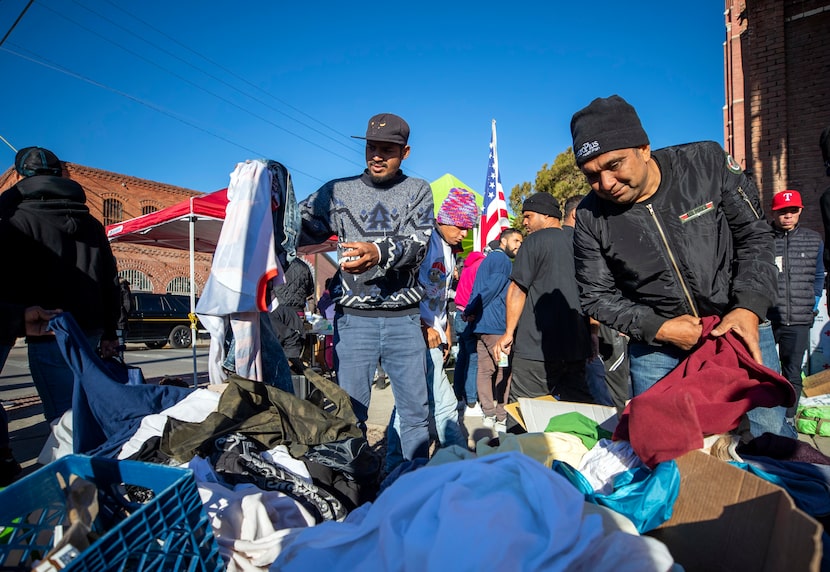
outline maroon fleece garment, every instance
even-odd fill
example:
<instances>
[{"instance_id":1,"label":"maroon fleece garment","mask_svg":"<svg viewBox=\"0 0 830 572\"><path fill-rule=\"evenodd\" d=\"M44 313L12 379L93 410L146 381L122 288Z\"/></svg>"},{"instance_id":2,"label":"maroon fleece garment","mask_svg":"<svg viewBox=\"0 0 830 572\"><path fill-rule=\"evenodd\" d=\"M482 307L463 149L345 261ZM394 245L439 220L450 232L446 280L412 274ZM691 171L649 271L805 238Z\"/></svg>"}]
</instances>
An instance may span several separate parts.
<instances>
[{"instance_id":1,"label":"maroon fleece garment","mask_svg":"<svg viewBox=\"0 0 830 572\"><path fill-rule=\"evenodd\" d=\"M721 320L717 317L704 317L702 321L703 329L700 343L694 351L671 372L648 390L633 399L624 410L613 437L614 440L629 440L634 450L645 464L653 468L657 463L676 458L684 453L702 447L702 436L723 433L736 428L742 415L757 407L791 406L795 401L794 389L786 379L772 370L754 361L740 339L731 331L720 337L711 337L710 333Z\"/></svg>"}]
</instances>

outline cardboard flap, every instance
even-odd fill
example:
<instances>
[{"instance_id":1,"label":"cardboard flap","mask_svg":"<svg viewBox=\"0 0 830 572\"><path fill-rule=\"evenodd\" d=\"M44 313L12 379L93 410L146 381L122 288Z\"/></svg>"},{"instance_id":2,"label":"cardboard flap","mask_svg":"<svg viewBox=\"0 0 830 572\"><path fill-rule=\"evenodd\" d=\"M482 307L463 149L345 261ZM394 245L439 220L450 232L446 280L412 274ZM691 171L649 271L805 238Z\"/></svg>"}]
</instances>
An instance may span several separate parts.
<instances>
[{"instance_id":1,"label":"cardboard flap","mask_svg":"<svg viewBox=\"0 0 830 572\"><path fill-rule=\"evenodd\" d=\"M803 393L809 397L830 393L830 368L804 378L803 383Z\"/></svg>"},{"instance_id":2,"label":"cardboard flap","mask_svg":"<svg viewBox=\"0 0 830 572\"><path fill-rule=\"evenodd\" d=\"M657 529L648 533L666 544L676 561L688 572L722 570L757 570L767 572L789 572L793 570L818 571L822 552L821 543L822 530L819 523L797 508L784 490L749 473L699 451L692 451L676 459L681 475L680 493L674 507L672 518Z\"/></svg>"}]
</instances>

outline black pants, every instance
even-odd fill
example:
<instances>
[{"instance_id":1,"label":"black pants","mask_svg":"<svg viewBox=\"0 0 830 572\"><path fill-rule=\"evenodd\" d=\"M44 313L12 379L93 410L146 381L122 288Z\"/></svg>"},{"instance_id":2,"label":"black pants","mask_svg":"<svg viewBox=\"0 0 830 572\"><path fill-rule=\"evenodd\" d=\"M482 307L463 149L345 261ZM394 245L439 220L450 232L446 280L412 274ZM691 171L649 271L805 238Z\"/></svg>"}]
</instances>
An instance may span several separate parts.
<instances>
[{"instance_id":1,"label":"black pants","mask_svg":"<svg viewBox=\"0 0 830 572\"><path fill-rule=\"evenodd\" d=\"M270 318L287 358L300 358L303 351L305 339L305 334L303 320L300 316L302 309L281 305L277 309L270 313Z\"/></svg>"},{"instance_id":2,"label":"black pants","mask_svg":"<svg viewBox=\"0 0 830 572\"><path fill-rule=\"evenodd\" d=\"M630 399L632 393L629 369L628 348L628 339L617 331L604 324L599 325L599 351L605 370L605 381L614 404L620 412L625 406L626 401Z\"/></svg>"},{"instance_id":3,"label":"black pants","mask_svg":"<svg viewBox=\"0 0 830 572\"><path fill-rule=\"evenodd\" d=\"M778 345L778 351L781 364L782 375L793 385L796 395L796 402L794 406L787 409L786 417L794 417L802 389L802 381L801 372L805 354L809 344L810 325L787 325L773 324L772 328L775 341Z\"/></svg>"},{"instance_id":4,"label":"black pants","mask_svg":"<svg viewBox=\"0 0 830 572\"><path fill-rule=\"evenodd\" d=\"M564 401L593 403L593 398L590 393L585 378L585 359L573 361L558 360L546 361L535 361L513 356L512 361L512 377L510 389L510 402L516 402L520 397L533 398L548 395L554 396Z\"/></svg>"}]
</instances>

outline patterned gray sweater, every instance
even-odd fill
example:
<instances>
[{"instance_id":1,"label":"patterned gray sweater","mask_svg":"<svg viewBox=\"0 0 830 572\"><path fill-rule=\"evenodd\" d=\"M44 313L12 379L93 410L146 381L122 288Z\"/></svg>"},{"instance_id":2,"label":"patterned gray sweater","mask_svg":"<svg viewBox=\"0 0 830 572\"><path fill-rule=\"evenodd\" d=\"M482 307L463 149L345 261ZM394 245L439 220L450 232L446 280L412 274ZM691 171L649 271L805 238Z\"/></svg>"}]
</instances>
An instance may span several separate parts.
<instances>
[{"instance_id":1,"label":"patterned gray sweater","mask_svg":"<svg viewBox=\"0 0 830 572\"><path fill-rule=\"evenodd\" d=\"M379 264L362 274L337 273L331 287L332 297L347 313L375 315L379 312L418 311L418 304L423 296L423 290L418 280L419 266L425 255L434 220L432 191L428 183L421 179L407 177L402 172L391 181L378 186L364 171L362 175L330 181L299 204L302 220L303 242L320 243L334 234L343 242L354 241L374 242L378 245L380 253Z\"/></svg>"}]
</instances>

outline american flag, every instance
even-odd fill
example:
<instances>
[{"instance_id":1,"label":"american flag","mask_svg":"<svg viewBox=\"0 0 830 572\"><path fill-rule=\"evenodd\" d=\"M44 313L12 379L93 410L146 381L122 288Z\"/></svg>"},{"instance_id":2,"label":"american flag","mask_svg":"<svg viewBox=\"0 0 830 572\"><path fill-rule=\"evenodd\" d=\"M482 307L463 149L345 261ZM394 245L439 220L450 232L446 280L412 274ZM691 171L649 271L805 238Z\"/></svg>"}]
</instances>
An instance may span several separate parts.
<instances>
[{"instance_id":1,"label":"american flag","mask_svg":"<svg viewBox=\"0 0 830 572\"><path fill-rule=\"evenodd\" d=\"M492 131L488 166L484 197L483 210L480 223L479 234L479 241L477 250L482 251L490 241L497 239L502 230L510 226L508 213L499 171L497 152L496 121L492 119Z\"/></svg>"}]
</instances>

